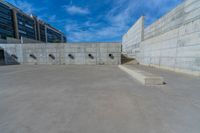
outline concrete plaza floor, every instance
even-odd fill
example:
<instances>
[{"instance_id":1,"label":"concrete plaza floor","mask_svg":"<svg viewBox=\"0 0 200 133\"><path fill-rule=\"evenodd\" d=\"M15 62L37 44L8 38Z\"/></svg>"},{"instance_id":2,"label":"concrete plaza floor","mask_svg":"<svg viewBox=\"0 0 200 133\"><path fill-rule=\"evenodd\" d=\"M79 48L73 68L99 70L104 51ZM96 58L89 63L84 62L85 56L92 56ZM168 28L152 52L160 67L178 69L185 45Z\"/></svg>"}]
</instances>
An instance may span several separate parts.
<instances>
[{"instance_id":1,"label":"concrete plaza floor","mask_svg":"<svg viewBox=\"0 0 200 133\"><path fill-rule=\"evenodd\" d=\"M130 77L129 75L122 71L116 66L55 66L39 65L33 66L24 65L20 66L0 66L0 133L200 133L200 78L152 68L140 67L140 68L164 77L167 84L162 86L144 86Z\"/></svg>"}]
</instances>

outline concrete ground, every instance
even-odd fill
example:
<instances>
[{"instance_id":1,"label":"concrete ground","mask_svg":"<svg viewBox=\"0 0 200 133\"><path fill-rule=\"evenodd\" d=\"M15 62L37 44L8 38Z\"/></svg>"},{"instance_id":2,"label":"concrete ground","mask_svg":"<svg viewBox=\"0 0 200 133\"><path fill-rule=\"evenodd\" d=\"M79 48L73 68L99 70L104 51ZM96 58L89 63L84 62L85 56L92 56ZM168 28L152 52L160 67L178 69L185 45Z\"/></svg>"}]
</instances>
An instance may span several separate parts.
<instances>
[{"instance_id":1,"label":"concrete ground","mask_svg":"<svg viewBox=\"0 0 200 133\"><path fill-rule=\"evenodd\" d=\"M150 87L144 86L130 77L129 75L122 71L116 66L48 66L44 65L28 66L4 66L0 67L0 133L200 133L200 78L195 77L152 68L140 67L140 69L144 69L153 73L158 74L164 77L167 84L163 86L152 86Z\"/></svg>"}]
</instances>

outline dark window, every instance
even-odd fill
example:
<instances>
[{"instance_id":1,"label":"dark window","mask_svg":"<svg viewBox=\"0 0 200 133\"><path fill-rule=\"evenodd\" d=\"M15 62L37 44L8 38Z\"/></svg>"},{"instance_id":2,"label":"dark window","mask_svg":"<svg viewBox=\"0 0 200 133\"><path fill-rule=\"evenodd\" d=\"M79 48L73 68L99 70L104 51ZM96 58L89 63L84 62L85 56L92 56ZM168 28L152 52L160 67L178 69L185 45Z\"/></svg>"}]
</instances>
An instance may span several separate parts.
<instances>
[{"instance_id":1,"label":"dark window","mask_svg":"<svg viewBox=\"0 0 200 133\"><path fill-rule=\"evenodd\" d=\"M63 42L67 42L67 40L65 36L63 36Z\"/></svg>"},{"instance_id":2,"label":"dark window","mask_svg":"<svg viewBox=\"0 0 200 133\"><path fill-rule=\"evenodd\" d=\"M55 31L48 28L47 29L47 38L48 42L54 43L58 43L62 42L62 35L60 33L56 32Z\"/></svg>"},{"instance_id":3,"label":"dark window","mask_svg":"<svg viewBox=\"0 0 200 133\"><path fill-rule=\"evenodd\" d=\"M0 4L0 34L1 38L6 39L6 37L14 37L14 30L12 16L12 12L10 8L5 5L1 3Z\"/></svg>"},{"instance_id":4,"label":"dark window","mask_svg":"<svg viewBox=\"0 0 200 133\"><path fill-rule=\"evenodd\" d=\"M17 13L18 23L19 36L22 37L31 38L29 39L34 39L36 38L35 33L36 32L35 29L35 22L32 18L26 17L28 16L21 14L23 13Z\"/></svg>"}]
</instances>

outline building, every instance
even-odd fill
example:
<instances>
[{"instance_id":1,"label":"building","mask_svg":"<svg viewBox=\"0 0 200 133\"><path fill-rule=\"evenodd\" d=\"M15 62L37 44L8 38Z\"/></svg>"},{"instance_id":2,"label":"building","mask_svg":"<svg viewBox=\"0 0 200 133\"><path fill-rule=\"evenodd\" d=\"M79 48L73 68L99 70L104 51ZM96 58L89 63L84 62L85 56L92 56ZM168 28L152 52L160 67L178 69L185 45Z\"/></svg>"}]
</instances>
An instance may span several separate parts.
<instances>
[{"instance_id":1,"label":"building","mask_svg":"<svg viewBox=\"0 0 200 133\"><path fill-rule=\"evenodd\" d=\"M19 39L24 38L35 40L42 42L57 43L63 43L67 41L67 40L64 34L55 28L48 24L38 19L35 16L29 15L25 13L16 7L6 2L2 1L0 1L0 38L3 39L7 39L8 37L13 38Z\"/></svg>"},{"instance_id":2,"label":"building","mask_svg":"<svg viewBox=\"0 0 200 133\"><path fill-rule=\"evenodd\" d=\"M12 14L12 10L6 5L1 2L0 3L0 38L5 39L7 38L5 37L14 37L14 27Z\"/></svg>"}]
</instances>

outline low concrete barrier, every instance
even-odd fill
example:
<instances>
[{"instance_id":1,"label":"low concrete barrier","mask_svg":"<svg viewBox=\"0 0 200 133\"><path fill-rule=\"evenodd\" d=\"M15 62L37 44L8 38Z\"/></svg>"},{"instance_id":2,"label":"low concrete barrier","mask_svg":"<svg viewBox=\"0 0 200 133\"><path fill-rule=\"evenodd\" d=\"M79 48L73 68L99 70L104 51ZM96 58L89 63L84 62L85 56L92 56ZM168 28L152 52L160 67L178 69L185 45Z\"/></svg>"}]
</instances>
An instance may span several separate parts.
<instances>
[{"instance_id":1,"label":"low concrete barrier","mask_svg":"<svg viewBox=\"0 0 200 133\"><path fill-rule=\"evenodd\" d=\"M86 65L116 65L121 64L121 43L108 43L104 42L106 43L48 43L20 44L0 44L0 48L4 51L5 63L6 65L19 63L18 64L53 64L65 65L69 64ZM15 57L10 55L17 55L15 56L19 58L13 58Z\"/></svg>"},{"instance_id":2,"label":"low concrete barrier","mask_svg":"<svg viewBox=\"0 0 200 133\"><path fill-rule=\"evenodd\" d=\"M119 68L130 75L132 77L140 82L144 85L162 85L164 84L164 80L163 77L157 76L147 72L140 70L137 69L132 67L130 68L129 68L125 66L119 65Z\"/></svg>"}]
</instances>

